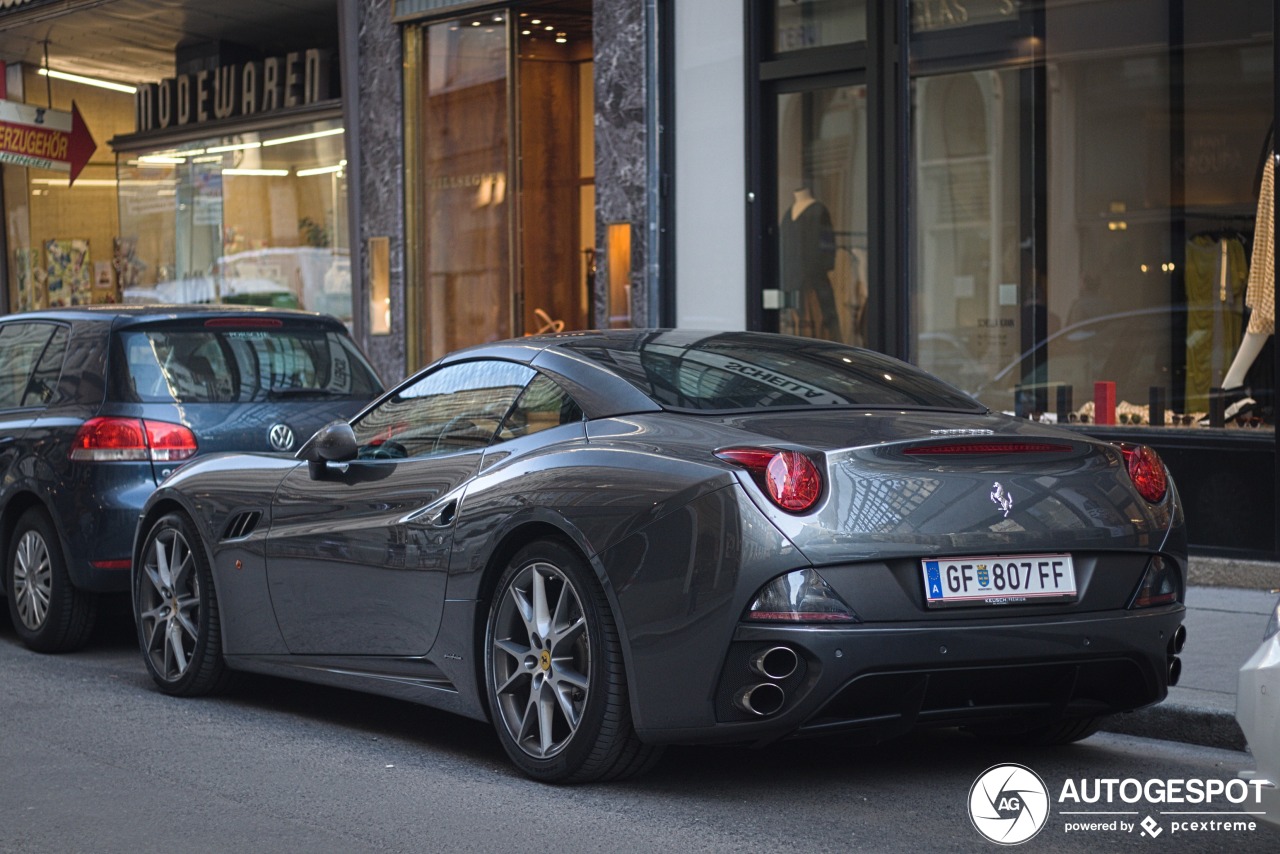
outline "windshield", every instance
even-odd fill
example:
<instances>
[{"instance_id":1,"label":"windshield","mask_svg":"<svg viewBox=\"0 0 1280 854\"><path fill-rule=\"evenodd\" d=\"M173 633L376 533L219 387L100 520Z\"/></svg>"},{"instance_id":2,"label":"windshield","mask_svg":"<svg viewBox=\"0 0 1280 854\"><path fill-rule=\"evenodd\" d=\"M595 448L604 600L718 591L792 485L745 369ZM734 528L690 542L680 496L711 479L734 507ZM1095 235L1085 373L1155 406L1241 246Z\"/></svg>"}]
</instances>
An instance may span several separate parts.
<instances>
[{"instance_id":1,"label":"windshield","mask_svg":"<svg viewBox=\"0 0 1280 854\"><path fill-rule=\"evenodd\" d=\"M381 386L369 365L344 332L312 326L248 327L193 325L181 327L154 327L122 331L119 336L123 359L117 359L114 383L117 399L141 402L252 402L269 400L342 398L369 399L381 391Z\"/></svg>"},{"instance_id":2,"label":"windshield","mask_svg":"<svg viewBox=\"0 0 1280 854\"><path fill-rule=\"evenodd\" d=\"M873 352L825 341L757 333L693 333L677 330L610 339L567 342L563 346L609 367L666 408L705 411L728 411L783 407L844 406L896 408L937 408L979 410L984 408L967 395L905 363Z\"/></svg>"}]
</instances>

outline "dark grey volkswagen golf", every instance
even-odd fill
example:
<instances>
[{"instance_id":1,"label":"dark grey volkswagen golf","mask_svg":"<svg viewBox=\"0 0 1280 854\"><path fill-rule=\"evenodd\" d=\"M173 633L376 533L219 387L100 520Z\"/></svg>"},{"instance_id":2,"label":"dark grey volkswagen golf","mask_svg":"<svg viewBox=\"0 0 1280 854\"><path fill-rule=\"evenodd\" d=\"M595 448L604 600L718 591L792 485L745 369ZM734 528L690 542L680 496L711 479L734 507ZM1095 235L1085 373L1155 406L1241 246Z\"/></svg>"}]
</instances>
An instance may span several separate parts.
<instances>
[{"instance_id":1,"label":"dark grey volkswagen golf","mask_svg":"<svg viewBox=\"0 0 1280 854\"><path fill-rule=\"evenodd\" d=\"M4 588L15 629L29 648L61 652L83 645L93 627L100 593L128 591L131 542L140 510L157 484L177 467L210 452L231 450L291 452L323 423L355 413L383 390L375 374L337 319L317 314L236 308L171 306L104 306L51 310L0 317L0 553L4 556Z\"/></svg>"},{"instance_id":2,"label":"dark grey volkswagen golf","mask_svg":"<svg viewBox=\"0 0 1280 854\"><path fill-rule=\"evenodd\" d=\"M134 546L133 598L144 662L162 691L185 696L218 690L233 670L257 671L396 696L492 722L508 755L527 775L550 782L617 779L647 768L666 742L755 742L825 733L880 740L919 726L963 726L984 737L1063 743L1089 736L1103 716L1159 702L1178 675L1187 546L1178 495L1161 460L1146 446L1106 444L1079 433L993 414L974 400L904 362L833 343L755 333L619 330L507 341L455 353L404 382L353 419L323 428L292 459L250 454L219 455L182 468L149 499Z\"/></svg>"}]
</instances>

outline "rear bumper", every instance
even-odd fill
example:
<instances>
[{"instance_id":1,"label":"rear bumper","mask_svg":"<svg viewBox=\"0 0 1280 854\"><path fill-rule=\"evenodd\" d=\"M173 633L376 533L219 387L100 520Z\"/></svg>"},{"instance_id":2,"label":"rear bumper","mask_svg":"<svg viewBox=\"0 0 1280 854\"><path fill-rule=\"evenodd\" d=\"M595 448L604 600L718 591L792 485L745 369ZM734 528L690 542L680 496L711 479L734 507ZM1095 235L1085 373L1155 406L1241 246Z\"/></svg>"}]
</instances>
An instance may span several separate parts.
<instances>
[{"instance_id":1,"label":"rear bumper","mask_svg":"<svg viewBox=\"0 0 1280 854\"><path fill-rule=\"evenodd\" d=\"M107 593L128 591L130 580L129 562L141 508L156 486L149 473L149 464L99 464L79 466L77 485L70 492L68 503L58 508L69 575L74 585L83 590ZM117 566L101 566L108 561Z\"/></svg>"},{"instance_id":2,"label":"rear bumper","mask_svg":"<svg viewBox=\"0 0 1280 854\"><path fill-rule=\"evenodd\" d=\"M1029 727L1067 717L1121 712L1157 703L1166 696L1174 633L1183 621L1184 608L1180 605L1143 612L1116 611L1064 617L1015 620L956 620L914 624L863 624L839 627L738 625L712 698L715 726L643 731L640 736L652 742L715 741L767 742L779 738L844 732L877 741L921 727L992 723ZM752 670L751 661L761 650L778 646L795 650L798 667L783 678L770 678ZM778 711L759 716L734 702L743 691L761 683L782 689ZM767 694L776 700L778 692L769 687Z\"/></svg>"}]
</instances>

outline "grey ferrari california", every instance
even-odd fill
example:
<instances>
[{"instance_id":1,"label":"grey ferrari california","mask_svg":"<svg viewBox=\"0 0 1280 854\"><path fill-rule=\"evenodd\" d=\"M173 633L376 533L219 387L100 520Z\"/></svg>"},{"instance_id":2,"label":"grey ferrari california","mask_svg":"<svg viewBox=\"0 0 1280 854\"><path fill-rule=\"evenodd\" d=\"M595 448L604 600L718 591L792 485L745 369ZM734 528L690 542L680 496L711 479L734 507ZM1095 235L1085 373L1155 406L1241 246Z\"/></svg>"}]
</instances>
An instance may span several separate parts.
<instances>
[{"instance_id":1,"label":"grey ferrari california","mask_svg":"<svg viewBox=\"0 0 1280 854\"><path fill-rule=\"evenodd\" d=\"M132 594L142 656L159 689L177 696L223 689L234 671L254 671L394 696L492 722L508 755L525 774L544 781L618 780L651 766L664 744L720 741L758 744L785 737L823 735L879 740L919 727L963 727L982 737L1055 744L1087 737L1105 716L1160 702L1178 676L1187 543L1178 495L1154 451L1000 415L907 363L839 344L767 334L678 330L587 332L500 342L454 353L411 377L350 420L322 428L293 457L227 453L191 462L169 477L145 504L134 545Z\"/></svg>"}]
</instances>

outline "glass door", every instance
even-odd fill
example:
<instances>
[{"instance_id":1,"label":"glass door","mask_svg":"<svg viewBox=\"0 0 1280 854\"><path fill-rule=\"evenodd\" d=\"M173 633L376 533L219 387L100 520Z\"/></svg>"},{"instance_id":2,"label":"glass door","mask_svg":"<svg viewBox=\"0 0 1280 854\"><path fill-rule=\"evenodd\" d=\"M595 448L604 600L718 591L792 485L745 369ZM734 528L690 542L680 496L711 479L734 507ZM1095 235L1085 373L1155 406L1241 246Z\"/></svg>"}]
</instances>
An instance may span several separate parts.
<instances>
[{"instance_id":1,"label":"glass door","mask_svg":"<svg viewBox=\"0 0 1280 854\"><path fill-rule=\"evenodd\" d=\"M499 13L426 25L422 38L422 70L418 127L421 234L407 236L421 241L423 268L411 287L420 288L417 311L418 364L424 364L458 348L511 336L513 331L511 242L512 226L509 198L511 115L508 91L509 77L507 15Z\"/></svg>"},{"instance_id":2,"label":"glass door","mask_svg":"<svg viewBox=\"0 0 1280 854\"><path fill-rule=\"evenodd\" d=\"M418 34L420 70L409 98L416 128L409 192L418 198L408 239L421 267L410 286L416 289L409 319L410 367L423 365L459 348L520 335L580 329L590 325L595 232L591 7L589 0L528 4L425 25Z\"/></svg>"}]
</instances>

